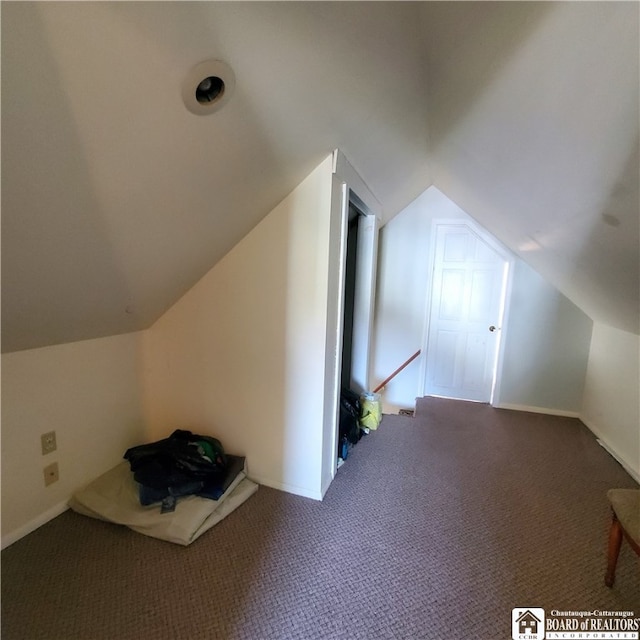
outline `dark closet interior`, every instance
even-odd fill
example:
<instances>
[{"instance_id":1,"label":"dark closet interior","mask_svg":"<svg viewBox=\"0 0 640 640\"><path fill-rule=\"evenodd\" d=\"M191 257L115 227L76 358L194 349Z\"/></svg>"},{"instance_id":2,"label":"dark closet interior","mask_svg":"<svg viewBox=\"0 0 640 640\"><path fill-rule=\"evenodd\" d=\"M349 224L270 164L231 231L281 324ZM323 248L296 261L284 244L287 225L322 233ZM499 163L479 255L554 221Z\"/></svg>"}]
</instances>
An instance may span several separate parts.
<instances>
[{"instance_id":1,"label":"dark closet interior","mask_svg":"<svg viewBox=\"0 0 640 640\"><path fill-rule=\"evenodd\" d=\"M356 285L356 264L358 241L359 212L350 201L349 210L345 273L345 293L343 323L343 336L341 382L342 388L350 388L351 384L354 308Z\"/></svg>"}]
</instances>

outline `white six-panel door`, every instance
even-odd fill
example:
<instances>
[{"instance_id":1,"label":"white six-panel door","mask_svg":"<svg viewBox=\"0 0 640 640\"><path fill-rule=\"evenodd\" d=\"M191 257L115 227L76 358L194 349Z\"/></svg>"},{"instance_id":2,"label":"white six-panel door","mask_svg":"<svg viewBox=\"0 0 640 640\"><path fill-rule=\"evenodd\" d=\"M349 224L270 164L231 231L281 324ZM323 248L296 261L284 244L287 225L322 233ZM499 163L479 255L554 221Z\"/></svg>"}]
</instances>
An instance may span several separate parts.
<instances>
[{"instance_id":1,"label":"white six-panel door","mask_svg":"<svg viewBox=\"0 0 640 640\"><path fill-rule=\"evenodd\" d=\"M436 228L432 287L426 360L425 394L485 402L490 402L495 372L497 348L499 341L507 261L466 224L438 224Z\"/></svg>"}]
</instances>

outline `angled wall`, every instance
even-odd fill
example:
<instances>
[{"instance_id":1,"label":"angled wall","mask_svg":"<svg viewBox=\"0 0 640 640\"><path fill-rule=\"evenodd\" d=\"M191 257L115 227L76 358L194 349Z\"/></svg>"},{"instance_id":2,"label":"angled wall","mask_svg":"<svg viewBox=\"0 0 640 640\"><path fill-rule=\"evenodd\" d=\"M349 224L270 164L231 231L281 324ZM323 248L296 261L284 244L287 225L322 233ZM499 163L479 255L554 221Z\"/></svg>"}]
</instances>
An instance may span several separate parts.
<instances>
[{"instance_id":1,"label":"angled wall","mask_svg":"<svg viewBox=\"0 0 640 640\"><path fill-rule=\"evenodd\" d=\"M635 2L425 2L425 41L428 65L431 174L433 183L595 321L638 334L639 327L640 290L638 205L639 147L639 5Z\"/></svg>"},{"instance_id":2,"label":"angled wall","mask_svg":"<svg viewBox=\"0 0 640 640\"><path fill-rule=\"evenodd\" d=\"M329 414L337 409L325 400L335 396L332 386L336 352L336 290L341 271L329 265L339 257L340 227L331 226L332 158L328 158L148 331L2 354L2 547L7 546L65 510L72 493L118 463L128 447L163 437L180 426L219 437L228 451L246 455L252 477L264 484L319 499L332 478L331 463L335 463L329 431L335 424ZM42 457L39 435L56 430L58 450ZM45 488L42 469L54 461L59 463L60 481Z\"/></svg>"},{"instance_id":3,"label":"angled wall","mask_svg":"<svg viewBox=\"0 0 640 640\"><path fill-rule=\"evenodd\" d=\"M268 215L198 283L144 334L145 372L145 400L152 437L159 439L180 426L219 437L228 452L246 455L251 476L260 483L317 499L322 498L321 479L325 384L325 350L327 327L332 161L330 156Z\"/></svg>"},{"instance_id":4,"label":"angled wall","mask_svg":"<svg viewBox=\"0 0 640 640\"><path fill-rule=\"evenodd\" d=\"M591 335L591 320L581 311L522 261L514 257L511 291L512 306L503 328L503 362L499 377L501 381L494 402L495 406L577 416L580 410ZM383 396L385 411L396 411L400 408L414 406L416 397L423 395L421 371L426 355L424 340L430 278L431 227L435 219L470 219L467 214L435 187L431 187L384 227L381 232L373 382L382 381L420 347L424 353L388 384Z\"/></svg>"},{"instance_id":5,"label":"angled wall","mask_svg":"<svg viewBox=\"0 0 640 640\"><path fill-rule=\"evenodd\" d=\"M607 449L616 457L638 482L640 481L640 339L637 335L597 323L594 327L588 364L582 409L580 418L600 439Z\"/></svg>"},{"instance_id":6,"label":"angled wall","mask_svg":"<svg viewBox=\"0 0 640 640\"><path fill-rule=\"evenodd\" d=\"M513 265L512 286L508 313L503 334L503 355L498 396L495 400L495 406L520 410L539 411L561 415L577 416L581 409L593 322L576 306L523 261L516 258Z\"/></svg>"}]
</instances>

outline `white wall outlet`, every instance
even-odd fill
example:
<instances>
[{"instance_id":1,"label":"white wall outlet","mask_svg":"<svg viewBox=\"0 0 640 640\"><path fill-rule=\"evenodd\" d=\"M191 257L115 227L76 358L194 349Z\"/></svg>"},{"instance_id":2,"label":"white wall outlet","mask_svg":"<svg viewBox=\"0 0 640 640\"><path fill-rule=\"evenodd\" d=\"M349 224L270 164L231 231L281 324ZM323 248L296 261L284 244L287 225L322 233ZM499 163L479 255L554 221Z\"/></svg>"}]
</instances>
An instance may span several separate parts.
<instances>
[{"instance_id":1,"label":"white wall outlet","mask_svg":"<svg viewBox=\"0 0 640 640\"><path fill-rule=\"evenodd\" d=\"M56 439L56 435L55 431L51 431L41 435L42 455L45 455L52 452L56 451L57 447Z\"/></svg>"},{"instance_id":2,"label":"white wall outlet","mask_svg":"<svg viewBox=\"0 0 640 640\"><path fill-rule=\"evenodd\" d=\"M45 486L48 486L53 483L59 481L59 476L58 463L54 462L43 469Z\"/></svg>"}]
</instances>

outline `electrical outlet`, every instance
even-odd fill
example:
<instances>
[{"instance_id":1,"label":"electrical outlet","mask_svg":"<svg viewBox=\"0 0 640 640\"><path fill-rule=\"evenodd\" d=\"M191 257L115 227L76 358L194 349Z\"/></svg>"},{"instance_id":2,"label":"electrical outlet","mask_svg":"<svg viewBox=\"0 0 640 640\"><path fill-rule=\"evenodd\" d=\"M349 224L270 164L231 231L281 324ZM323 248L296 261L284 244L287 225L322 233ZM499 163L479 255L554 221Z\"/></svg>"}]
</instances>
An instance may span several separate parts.
<instances>
[{"instance_id":1,"label":"electrical outlet","mask_svg":"<svg viewBox=\"0 0 640 640\"><path fill-rule=\"evenodd\" d=\"M41 435L42 456L52 452L56 451L57 447L56 440L56 435L55 430Z\"/></svg>"},{"instance_id":2,"label":"electrical outlet","mask_svg":"<svg viewBox=\"0 0 640 640\"><path fill-rule=\"evenodd\" d=\"M58 481L59 477L58 463L54 462L43 469L45 486L49 486L49 485Z\"/></svg>"}]
</instances>

